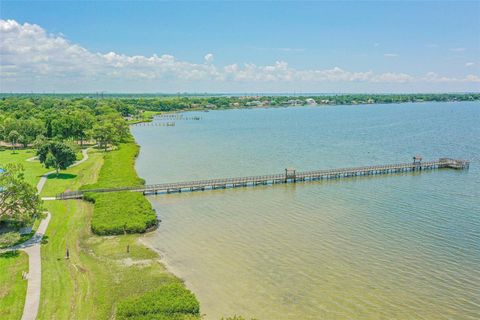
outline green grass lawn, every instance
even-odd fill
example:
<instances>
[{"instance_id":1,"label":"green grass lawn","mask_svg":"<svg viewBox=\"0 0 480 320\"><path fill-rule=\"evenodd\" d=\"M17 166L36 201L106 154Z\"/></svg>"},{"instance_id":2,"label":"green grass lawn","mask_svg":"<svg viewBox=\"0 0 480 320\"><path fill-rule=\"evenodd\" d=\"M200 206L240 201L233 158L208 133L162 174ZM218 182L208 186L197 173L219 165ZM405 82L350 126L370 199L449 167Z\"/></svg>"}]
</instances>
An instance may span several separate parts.
<instances>
[{"instance_id":1,"label":"green grass lawn","mask_svg":"<svg viewBox=\"0 0 480 320\"><path fill-rule=\"evenodd\" d=\"M103 152L101 151L91 149L89 152L89 159L83 163L77 166L69 168L66 170L60 171L59 175L53 174L49 175L41 194L43 196L54 196L62 192L78 190L82 185L94 183L96 181L98 173L103 163Z\"/></svg>"},{"instance_id":2,"label":"green grass lawn","mask_svg":"<svg viewBox=\"0 0 480 320\"><path fill-rule=\"evenodd\" d=\"M87 189L110 188L125 186L135 186L144 184L144 180L138 177L134 167L136 158L139 151L139 146L134 143L122 143L117 150L110 151L105 154L104 163L100 172L97 183L84 186L82 189Z\"/></svg>"},{"instance_id":3,"label":"green grass lawn","mask_svg":"<svg viewBox=\"0 0 480 320\"><path fill-rule=\"evenodd\" d=\"M27 149L25 150L19 150L14 153L10 150L0 150L0 168L10 163L21 163L25 170L25 180L29 183L35 186L38 182L41 176L47 172L52 171L51 169L47 169L42 166L39 161L25 161L28 159L36 156L36 151L32 149Z\"/></svg>"},{"instance_id":4,"label":"green grass lawn","mask_svg":"<svg viewBox=\"0 0 480 320\"><path fill-rule=\"evenodd\" d=\"M28 257L26 253L18 251L0 254L0 319L5 320L15 320L20 319L23 311L27 286L27 281L22 279L22 272L28 272Z\"/></svg>"},{"instance_id":5,"label":"green grass lawn","mask_svg":"<svg viewBox=\"0 0 480 320\"><path fill-rule=\"evenodd\" d=\"M178 279L166 271L155 252L142 245L138 240L140 236L136 235L130 235L103 237L92 234L90 230L90 223L93 205L88 202L78 200L50 201L45 204L52 214L52 218L46 234L48 238L48 243L42 246L42 297L38 319L109 319L113 317L119 304L126 299L137 299L147 292L151 292L166 284L182 284ZM68 246L70 259L65 259L65 254ZM181 285L186 296L190 293ZM126 252L129 245L129 253ZM168 317L164 319L175 319Z\"/></svg>"}]
</instances>

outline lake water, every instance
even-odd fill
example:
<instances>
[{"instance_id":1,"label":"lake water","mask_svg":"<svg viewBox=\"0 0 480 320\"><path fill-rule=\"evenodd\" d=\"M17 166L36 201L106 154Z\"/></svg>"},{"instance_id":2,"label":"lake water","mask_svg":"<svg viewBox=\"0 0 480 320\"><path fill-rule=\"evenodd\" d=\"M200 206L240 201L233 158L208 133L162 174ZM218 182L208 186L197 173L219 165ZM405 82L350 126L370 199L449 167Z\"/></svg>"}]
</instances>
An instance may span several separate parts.
<instances>
[{"instance_id":1,"label":"lake water","mask_svg":"<svg viewBox=\"0 0 480 320\"><path fill-rule=\"evenodd\" d=\"M414 154L421 154L425 160L451 157L471 160L469 171L442 170L316 182L152 196L148 197L162 220L158 230L146 238L160 253L170 269L183 279L198 297L207 319L217 319L225 315L239 314L264 320L301 319L479 319L480 312L480 103L420 103L416 104L285 108L213 111L195 113L203 118L198 121L177 121L175 127L133 127L132 131L142 148L137 163L138 174L150 184L208 178L280 173L288 166L303 170L408 162Z\"/></svg>"}]
</instances>

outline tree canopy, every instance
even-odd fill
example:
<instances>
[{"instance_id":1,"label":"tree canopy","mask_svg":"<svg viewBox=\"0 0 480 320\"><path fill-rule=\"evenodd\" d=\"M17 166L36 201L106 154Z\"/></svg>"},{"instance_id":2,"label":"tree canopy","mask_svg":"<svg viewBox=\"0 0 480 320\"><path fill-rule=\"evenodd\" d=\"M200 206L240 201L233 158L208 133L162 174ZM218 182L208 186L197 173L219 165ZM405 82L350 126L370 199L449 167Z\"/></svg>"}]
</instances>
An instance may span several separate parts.
<instances>
[{"instance_id":1,"label":"tree canopy","mask_svg":"<svg viewBox=\"0 0 480 320\"><path fill-rule=\"evenodd\" d=\"M4 172L0 174L0 221L14 221L23 224L29 223L36 217L40 216L42 211L42 205L40 197L36 194L36 189L24 180L24 168L19 164L7 164Z\"/></svg>"},{"instance_id":2,"label":"tree canopy","mask_svg":"<svg viewBox=\"0 0 480 320\"><path fill-rule=\"evenodd\" d=\"M59 170L64 170L74 163L76 159L76 155L74 149L66 144L56 141L50 141L40 146L37 151L37 154L41 163L45 165L46 168L55 168L58 175Z\"/></svg>"}]
</instances>

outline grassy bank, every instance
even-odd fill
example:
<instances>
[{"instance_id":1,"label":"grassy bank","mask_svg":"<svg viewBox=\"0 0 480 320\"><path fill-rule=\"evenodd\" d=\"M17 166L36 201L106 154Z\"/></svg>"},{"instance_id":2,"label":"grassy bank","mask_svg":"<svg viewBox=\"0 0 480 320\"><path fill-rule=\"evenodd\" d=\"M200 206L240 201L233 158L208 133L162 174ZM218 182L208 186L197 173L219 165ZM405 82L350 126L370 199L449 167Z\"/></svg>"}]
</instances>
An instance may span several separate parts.
<instances>
[{"instance_id":1,"label":"grassy bank","mask_svg":"<svg viewBox=\"0 0 480 320\"><path fill-rule=\"evenodd\" d=\"M92 231L100 235L115 235L127 233L142 233L157 225L157 220L156 215L150 203L140 194L129 192L120 192L116 193L91 193L87 194L86 199L94 203L94 213L92 221ZM120 144L119 149L108 152L104 158L104 162L99 174L98 180L96 183L85 186L81 189L86 190L124 186L132 186L144 184L144 180L138 177L134 167L135 161L139 151L139 147L134 142Z\"/></svg>"},{"instance_id":2,"label":"grassy bank","mask_svg":"<svg viewBox=\"0 0 480 320\"><path fill-rule=\"evenodd\" d=\"M127 192L104 194L89 193L91 202L77 200L63 201L50 201L45 203L46 207L53 215L46 235L49 242L42 247L42 260L44 273L42 280L42 299L40 308L39 319L112 319L199 319L197 300L184 286L180 280L168 272L160 262L158 254L139 243L139 235L124 233L141 233L156 223L156 216L149 202L140 194ZM93 155L84 163L68 172L74 176L69 181L70 186L78 186L82 189L103 188L122 185L137 185L143 183L134 170L134 162L139 150L135 143L124 143L116 150L105 153L99 152L100 157ZM47 194L64 188L64 182L59 179L49 179L46 186ZM177 299L171 299L171 286L178 290ZM154 301L167 301L160 309ZM144 310L145 305L153 305L146 314ZM97 234L120 234L106 237ZM67 247L69 251L69 259L65 259ZM192 302L197 304L197 308L191 309Z\"/></svg>"},{"instance_id":3,"label":"grassy bank","mask_svg":"<svg viewBox=\"0 0 480 320\"><path fill-rule=\"evenodd\" d=\"M155 111L145 111L141 113L140 114L138 117L127 121L129 125L130 124L134 124L148 122L152 122L155 116L162 113L163 112Z\"/></svg>"},{"instance_id":4,"label":"grassy bank","mask_svg":"<svg viewBox=\"0 0 480 320\"><path fill-rule=\"evenodd\" d=\"M182 282L163 267L157 254L140 243L138 234L125 235L125 231L133 233L140 233L156 224L156 216L149 202L140 194L128 193L91 194L94 203L79 200L61 201L45 201L45 207L52 215L42 248L42 289L38 319L200 319L198 302L193 294L185 288ZM134 162L140 148L134 143L121 144L118 150L107 152L92 150L88 160L80 165L61 172L59 176L51 176L47 181L42 194L49 196L68 190L142 184L143 180L138 177L134 169ZM21 271L28 271L28 258L24 253L0 255L0 319L17 319L21 317L26 291L27 281L21 279ZM12 156L8 151L8 163L17 162L25 164L27 176L31 184L36 184L40 176L47 171L37 162L24 161L34 155L33 151L26 150ZM107 237L94 234L92 230L102 234L121 234ZM67 248L69 253L69 259L65 259ZM7 159L5 154L2 159Z\"/></svg>"},{"instance_id":5,"label":"grassy bank","mask_svg":"<svg viewBox=\"0 0 480 320\"><path fill-rule=\"evenodd\" d=\"M26 253L18 251L0 254L0 319L9 320L20 319L21 317L24 305L27 285L27 281L22 278L22 272L28 272L28 257Z\"/></svg>"},{"instance_id":6,"label":"grassy bank","mask_svg":"<svg viewBox=\"0 0 480 320\"><path fill-rule=\"evenodd\" d=\"M123 143L119 145L118 149L106 153L104 157L104 162L99 174L97 182L92 184L86 185L80 189L84 190L118 187L123 186L132 186L144 184L144 180L138 177L134 167L136 158L139 152L139 146L132 142L127 143Z\"/></svg>"},{"instance_id":7,"label":"grassy bank","mask_svg":"<svg viewBox=\"0 0 480 320\"><path fill-rule=\"evenodd\" d=\"M158 255L141 244L138 235L128 235L104 237L95 235L90 231L90 222L93 212L93 204L78 200L52 201L46 203L47 208L53 214L46 234L49 242L42 247L42 268L43 272L42 285L42 298L39 315L39 319L110 319L115 317L120 304L125 306L125 301L143 301L143 294L151 294L165 285L178 285L187 293L179 279L168 273L160 262ZM64 259L67 247L69 251L70 259ZM128 314L123 313L122 317L117 318L127 319L131 318ZM176 319L174 316L164 319Z\"/></svg>"}]
</instances>

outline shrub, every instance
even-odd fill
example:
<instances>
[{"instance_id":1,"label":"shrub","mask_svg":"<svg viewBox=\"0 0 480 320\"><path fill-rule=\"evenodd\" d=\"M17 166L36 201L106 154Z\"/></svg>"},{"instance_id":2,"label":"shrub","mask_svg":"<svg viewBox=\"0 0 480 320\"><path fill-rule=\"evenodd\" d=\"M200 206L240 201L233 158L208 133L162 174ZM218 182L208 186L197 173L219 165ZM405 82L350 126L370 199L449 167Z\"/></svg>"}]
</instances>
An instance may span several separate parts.
<instances>
[{"instance_id":1,"label":"shrub","mask_svg":"<svg viewBox=\"0 0 480 320\"><path fill-rule=\"evenodd\" d=\"M89 193L85 194L84 199L95 203L91 226L93 232L100 235L114 235L128 233L140 233L144 232L158 224L157 217L150 203L140 193L126 192L113 192L111 193ZM118 150L110 151L105 155L103 165L100 171L97 183L84 186L80 189L89 190L101 188L111 188L140 185L144 185L144 180L138 177L134 167L135 159L139 152L139 146L134 143L124 143L120 145Z\"/></svg>"},{"instance_id":2,"label":"shrub","mask_svg":"<svg viewBox=\"0 0 480 320\"><path fill-rule=\"evenodd\" d=\"M20 233L16 232L9 232L1 234L0 235L0 248L4 248L15 244L19 242L21 240L21 236Z\"/></svg>"},{"instance_id":3,"label":"shrub","mask_svg":"<svg viewBox=\"0 0 480 320\"><path fill-rule=\"evenodd\" d=\"M151 205L142 194L125 191L126 192L102 193L88 193L85 198L95 203L91 226L93 232L99 235L115 235L127 233L142 233L158 224L156 214Z\"/></svg>"},{"instance_id":4,"label":"shrub","mask_svg":"<svg viewBox=\"0 0 480 320\"><path fill-rule=\"evenodd\" d=\"M191 319L199 319L200 307L195 295L188 290L180 283L175 283L162 286L158 289L147 293L139 297L125 300L119 303L117 310L117 319L133 319L137 320L144 319L170 320Z\"/></svg>"}]
</instances>

